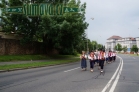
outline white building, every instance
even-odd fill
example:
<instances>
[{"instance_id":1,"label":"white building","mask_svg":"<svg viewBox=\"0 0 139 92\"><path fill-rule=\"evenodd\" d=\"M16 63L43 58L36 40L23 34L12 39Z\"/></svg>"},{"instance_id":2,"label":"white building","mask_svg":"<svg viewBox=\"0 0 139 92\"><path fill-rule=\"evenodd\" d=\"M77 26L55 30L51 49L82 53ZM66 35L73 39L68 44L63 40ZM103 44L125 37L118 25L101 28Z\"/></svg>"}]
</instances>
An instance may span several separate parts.
<instances>
[{"instance_id":1,"label":"white building","mask_svg":"<svg viewBox=\"0 0 139 92\"><path fill-rule=\"evenodd\" d=\"M139 49L139 37L136 37L137 48L138 47Z\"/></svg>"},{"instance_id":2,"label":"white building","mask_svg":"<svg viewBox=\"0 0 139 92\"><path fill-rule=\"evenodd\" d=\"M105 46L106 50L110 50L114 51L114 48L118 43L122 45L122 47L126 46L127 47L127 51L130 52L133 45L137 45L139 49L139 37L135 38L131 37L127 37L123 38L119 36L113 36L109 38L108 38L106 43Z\"/></svg>"}]
</instances>

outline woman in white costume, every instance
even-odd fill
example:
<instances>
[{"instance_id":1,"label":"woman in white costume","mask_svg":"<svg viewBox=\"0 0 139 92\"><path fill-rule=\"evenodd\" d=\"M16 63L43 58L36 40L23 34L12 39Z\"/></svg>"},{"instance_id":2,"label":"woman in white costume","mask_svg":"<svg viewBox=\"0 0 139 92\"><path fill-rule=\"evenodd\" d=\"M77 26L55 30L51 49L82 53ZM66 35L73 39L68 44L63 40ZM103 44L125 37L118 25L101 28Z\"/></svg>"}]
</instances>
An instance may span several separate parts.
<instances>
[{"instance_id":1,"label":"woman in white costume","mask_svg":"<svg viewBox=\"0 0 139 92\"><path fill-rule=\"evenodd\" d=\"M87 61L86 63L87 55L85 55L85 51L82 51L82 53L80 57L81 61L81 66L82 70L86 70L87 66Z\"/></svg>"},{"instance_id":2,"label":"woman in white costume","mask_svg":"<svg viewBox=\"0 0 139 92\"><path fill-rule=\"evenodd\" d=\"M89 56L90 64L90 71L93 72L93 70L96 58L95 53L92 51Z\"/></svg>"}]
</instances>

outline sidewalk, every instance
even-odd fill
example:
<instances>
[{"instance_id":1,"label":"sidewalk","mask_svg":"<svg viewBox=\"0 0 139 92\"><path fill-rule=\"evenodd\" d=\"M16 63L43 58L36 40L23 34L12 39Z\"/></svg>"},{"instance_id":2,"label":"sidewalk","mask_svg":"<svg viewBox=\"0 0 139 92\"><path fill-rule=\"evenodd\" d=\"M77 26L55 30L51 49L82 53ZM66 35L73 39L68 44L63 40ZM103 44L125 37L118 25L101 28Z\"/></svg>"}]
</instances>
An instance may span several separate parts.
<instances>
[{"instance_id":1,"label":"sidewalk","mask_svg":"<svg viewBox=\"0 0 139 92\"><path fill-rule=\"evenodd\" d=\"M0 65L6 65L17 64L21 64L30 63L37 62L41 62L52 61L50 60L31 60L29 61L14 61L4 62L0 62Z\"/></svg>"}]
</instances>

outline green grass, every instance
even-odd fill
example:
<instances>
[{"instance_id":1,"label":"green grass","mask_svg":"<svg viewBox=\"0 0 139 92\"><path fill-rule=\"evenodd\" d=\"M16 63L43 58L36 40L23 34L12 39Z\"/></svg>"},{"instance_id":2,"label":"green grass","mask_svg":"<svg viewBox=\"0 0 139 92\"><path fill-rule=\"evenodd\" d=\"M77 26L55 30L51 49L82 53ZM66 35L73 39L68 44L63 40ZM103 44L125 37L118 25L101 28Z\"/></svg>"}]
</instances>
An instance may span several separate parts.
<instances>
[{"instance_id":1,"label":"green grass","mask_svg":"<svg viewBox=\"0 0 139 92\"><path fill-rule=\"evenodd\" d=\"M0 62L14 61L21 61L34 60L44 60L48 59L46 60L51 59L64 59L76 57L80 57L78 55L74 56L76 55L55 55L51 56L41 55L0 55Z\"/></svg>"},{"instance_id":2,"label":"green grass","mask_svg":"<svg viewBox=\"0 0 139 92\"><path fill-rule=\"evenodd\" d=\"M23 68L27 69L25 68L38 67L47 66L54 65L63 64L75 62L79 61L79 58L70 58L72 59L62 60L57 60L51 61L41 62L37 62L22 64L18 64L4 65L0 65L0 70L6 70L19 68L25 69Z\"/></svg>"},{"instance_id":3,"label":"green grass","mask_svg":"<svg viewBox=\"0 0 139 92\"><path fill-rule=\"evenodd\" d=\"M19 61L32 60L38 60L49 59L49 57L44 55L0 55L0 62L11 61Z\"/></svg>"}]
</instances>

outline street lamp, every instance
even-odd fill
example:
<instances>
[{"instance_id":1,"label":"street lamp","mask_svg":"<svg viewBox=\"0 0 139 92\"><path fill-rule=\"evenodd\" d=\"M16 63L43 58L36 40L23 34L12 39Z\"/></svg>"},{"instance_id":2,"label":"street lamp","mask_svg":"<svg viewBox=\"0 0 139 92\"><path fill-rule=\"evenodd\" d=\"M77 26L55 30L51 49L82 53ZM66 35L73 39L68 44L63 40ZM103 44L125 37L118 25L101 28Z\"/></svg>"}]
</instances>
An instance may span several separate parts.
<instances>
[{"instance_id":1,"label":"street lamp","mask_svg":"<svg viewBox=\"0 0 139 92\"><path fill-rule=\"evenodd\" d=\"M88 44L88 29L87 31L87 55L89 51ZM94 20L94 18L90 18L88 21L90 20Z\"/></svg>"}]
</instances>

